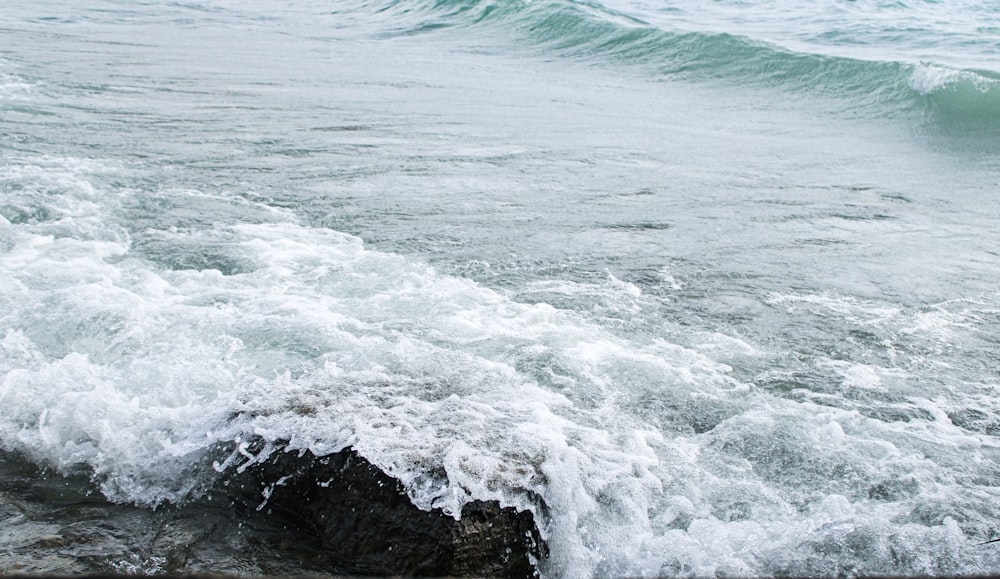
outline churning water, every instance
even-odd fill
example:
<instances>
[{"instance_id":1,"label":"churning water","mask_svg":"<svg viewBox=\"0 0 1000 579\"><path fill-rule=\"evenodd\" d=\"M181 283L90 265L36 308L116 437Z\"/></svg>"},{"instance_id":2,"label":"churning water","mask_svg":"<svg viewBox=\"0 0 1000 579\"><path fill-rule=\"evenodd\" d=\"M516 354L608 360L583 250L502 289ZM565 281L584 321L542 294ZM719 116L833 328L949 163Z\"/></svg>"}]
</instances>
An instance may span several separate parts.
<instances>
[{"instance_id":1,"label":"churning water","mask_svg":"<svg viewBox=\"0 0 1000 579\"><path fill-rule=\"evenodd\" d=\"M493 499L534 512L552 554L539 567L545 577L695 575L807 575L1000 573L1000 546L978 544L1000 534L1000 13L994 3L959 0L776 2L661 0L359 0L139 2L7 0L0 23L0 448L58 472L87 471L108 499L149 506L194 500L222 473L255 456L213 457L210 449L254 434L284 449L329 453L350 446L405 484L415 505L456 513L470 499Z\"/></svg>"}]
</instances>

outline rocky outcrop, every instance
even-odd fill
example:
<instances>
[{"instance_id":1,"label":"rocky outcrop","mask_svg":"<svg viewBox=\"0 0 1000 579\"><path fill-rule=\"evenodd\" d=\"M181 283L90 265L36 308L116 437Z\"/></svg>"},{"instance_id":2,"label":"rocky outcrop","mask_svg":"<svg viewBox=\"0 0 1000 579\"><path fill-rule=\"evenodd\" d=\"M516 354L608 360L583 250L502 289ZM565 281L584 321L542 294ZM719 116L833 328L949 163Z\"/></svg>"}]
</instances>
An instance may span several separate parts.
<instances>
[{"instance_id":1,"label":"rocky outcrop","mask_svg":"<svg viewBox=\"0 0 1000 579\"><path fill-rule=\"evenodd\" d=\"M547 555L531 514L479 500L465 506L458 521L440 511L421 511L410 502L401 484L351 450L321 457L277 450L262 462L249 465L241 472L232 467L208 486L206 495L181 505L161 505L157 510L106 501L85 470L68 478L39 468L20 455L0 452L0 574L147 574L338 577L348 575L536 577L535 563ZM232 446L216 449L223 456L230 456Z\"/></svg>"},{"instance_id":2,"label":"rocky outcrop","mask_svg":"<svg viewBox=\"0 0 1000 579\"><path fill-rule=\"evenodd\" d=\"M464 506L459 521L438 510L424 511L411 504L401 483L383 472L351 449L338 453L321 457L306 453L275 452L266 460L247 469L238 485L229 484L227 495L234 496L233 488L243 488L238 498L249 508L260 508L281 520L290 533L299 533L315 542L317 554L328 562L327 568L340 573L374 575L524 577L537 576L535 562L547 555L530 512L501 507L497 502L474 501Z\"/></svg>"}]
</instances>

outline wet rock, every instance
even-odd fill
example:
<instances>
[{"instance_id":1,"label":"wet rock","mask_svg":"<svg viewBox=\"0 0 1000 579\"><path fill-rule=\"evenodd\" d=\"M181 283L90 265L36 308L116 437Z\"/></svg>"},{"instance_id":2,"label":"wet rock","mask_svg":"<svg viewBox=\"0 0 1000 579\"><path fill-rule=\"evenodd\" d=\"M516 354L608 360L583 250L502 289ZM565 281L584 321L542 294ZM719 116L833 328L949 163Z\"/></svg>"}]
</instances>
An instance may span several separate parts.
<instances>
[{"instance_id":1,"label":"wet rock","mask_svg":"<svg viewBox=\"0 0 1000 579\"><path fill-rule=\"evenodd\" d=\"M106 501L86 473L65 477L38 467L17 454L0 452L0 575L143 575L168 573L188 576L195 573L249 576L287 576L329 578L334 576L300 558L295 550L281 548L278 538L287 535L283 529L270 527L266 516L255 512L248 516L236 516L228 501L194 501L185 505L162 505L156 510Z\"/></svg>"},{"instance_id":2,"label":"wet rock","mask_svg":"<svg viewBox=\"0 0 1000 579\"><path fill-rule=\"evenodd\" d=\"M87 473L66 477L41 469L18 455L0 452L0 574L228 574L246 576L291 576L325 578L353 575L535 577L534 562L546 555L531 514L501 507L495 502L472 502L464 508L459 521L439 511L421 511L410 502L401 484L350 450L324 457L275 451L268 460L242 470L230 469L211 483L208 494L183 505L161 505L156 510L106 501ZM219 448L224 457L234 449ZM205 457L207 467L216 455Z\"/></svg>"},{"instance_id":3,"label":"wet rock","mask_svg":"<svg viewBox=\"0 0 1000 579\"><path fill-rule=\"evenodd\" d=\"M394 575L519 577L537 577L535 562L547 554L530 512L501 507L497 502L476 501L466 505L458 521L438 510L422 511L410 502L401 483L384 473L352 450L321 457L278 451L245 473L252 473L254 484L240 483L244 489L255 489L256 493L244 494L243 499L245 506L264 510L284 521L289 531L295 530L317 542L315 549L327 559L333 572L354 574Z\"/></svg>"}]
</instances>

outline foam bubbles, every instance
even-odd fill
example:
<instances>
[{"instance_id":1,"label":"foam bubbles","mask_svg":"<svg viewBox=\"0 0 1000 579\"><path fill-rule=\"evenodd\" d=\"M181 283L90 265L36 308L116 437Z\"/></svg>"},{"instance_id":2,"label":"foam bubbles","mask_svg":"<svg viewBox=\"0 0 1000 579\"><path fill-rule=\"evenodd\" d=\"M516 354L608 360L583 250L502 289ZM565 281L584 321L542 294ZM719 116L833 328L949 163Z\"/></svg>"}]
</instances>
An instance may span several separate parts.
<instances>
[{"instance_id":1,"label":"foam bubbles","mask_svg":"<svg viewBox=\"0 0 1000 579\"><path fill-rule=\"evenodd\" d=\"M25 101L30 100L35 85L17 74L6 72L0 72L0 101ZM5 61L0 59L0 68L5 68L9 64Z\"/></svg>"},{"instance_id":2,"label":"foam bubbles","mask_svg":"<svg viewBox=\"0 0 1000 579\"><path fill-rule=\"evenodd\" d=\"M48 160L10 169L7 176L35 189L23 203L49 203L54 219L0 220L0 372L0 444L64 471L87 467L111 499L154 505L195 496L221 470L241 468L271 452L307 449L321 455L350 446L404 483L414 504L457 514L470 499L489 499L534 511L552 553L541 569L549 576L617 576L980 572L997 567L996 554L965 551L966 537L986 534L996 518L996 442L984 433L996 404L978 384L975 415L964 384L931 398L913 383L915 372L821 354L804 356L815 374L803 377L794 397L737 379L724 359L769 364L777 357L744 338L695 332L696 347L681 346L657 334L612 331L600 323L606 312L648 307L643 290L610 275L603 285L536 283L533 290L603 301L608 310L564 309L540 299L526 304L464 278L443 275L424 262L370 249L358 237L299 224L286 213L259 210L260 222L217 223L211 230L189 221L121 234L121 212L138 207L132 192L102 193L98 168ZM943 328L961 336L993 319L993 302L942 304L938 319L901 307L832 295L774 295L770 303L891 337L903 356L923 353L916 328ZM169 191L161 194L227 206L209 193ZM257 456L241 443L252 435L270 442ZM237 443L232 457L215 456L219 443Z\"/></svg>"}]
</instances>

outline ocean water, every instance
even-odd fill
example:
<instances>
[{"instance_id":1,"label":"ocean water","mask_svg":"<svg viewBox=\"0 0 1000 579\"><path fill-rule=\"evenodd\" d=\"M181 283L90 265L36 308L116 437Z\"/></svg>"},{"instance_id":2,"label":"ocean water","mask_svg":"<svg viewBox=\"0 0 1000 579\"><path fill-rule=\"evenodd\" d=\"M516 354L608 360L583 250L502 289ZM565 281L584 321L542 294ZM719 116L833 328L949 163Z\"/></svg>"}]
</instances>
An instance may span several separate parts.
<instances>
[{"instance_id":1,"label":"ocean water","mask_svg":"<svg viewBox=\"0 0 1000 579\"><path fill-rule=\"evenodd\" d=\"M323 455L349 446L404 483L415 506L456 512L471 499L492 499L533 512L551 552L539 565L543 577L984 574L1000 570L1000 525L1000 6L965 0L772 2L665 0L347 0L166 2L7 0L0 16L0 447L56 474L85 472L108 500L147 507L194 502L223 474L264 458L244 448L220 458L214 449L255 436L275 442L262 453L307 449Z\"/></svg>"}]
</instances>

